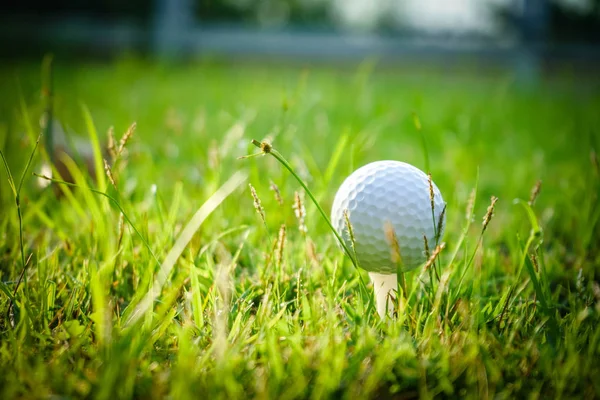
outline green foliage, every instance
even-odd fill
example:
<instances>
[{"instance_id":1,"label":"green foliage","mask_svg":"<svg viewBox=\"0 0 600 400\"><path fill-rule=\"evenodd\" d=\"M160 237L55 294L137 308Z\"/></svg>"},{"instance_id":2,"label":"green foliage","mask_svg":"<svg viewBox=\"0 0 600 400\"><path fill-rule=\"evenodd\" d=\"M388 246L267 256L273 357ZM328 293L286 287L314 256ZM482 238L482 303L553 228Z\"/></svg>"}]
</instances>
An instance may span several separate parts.
<instances>
[{"instance_id":1,"label":"green foliage","mask_svg":"<svg viewBox=\"0 0 600 400\"><path fill-rule=\"evenodd\" d=\"M58 177L47 189L38 188L38 177L26 173L21 187L7 173L20 176L25 166L37 173L48 157L36 156L37 124L47 105L40 96L38 67L25 65L0 70L0 144L4 161L0 175L0 398L47 398L51 396L99 398L233 398L520 397L600 397L600 255L597 244L600 216L597 153L600 99L594 83L554 77L535 93L521 92L508 77L451 73L375 70L372 63L341 71L326 67L300 70L287 67L198 63L176 67L127 59L111 64L62 65L55 61L52 116L71 138L89 143L91 172L83 163L84 154L64 156L71 184ZM294 193L304 188L273 156L238 159L255 151L250 140L268 138L327 215L340 182L356 167L378 159L399 159L429 170L447 202L446 246L429 271L406 272L406 296L398 299L396 320L380 321L373 304L366 274L353 266L313 203L306 201L306 233L294 215ZM114 188L102 165L109 126L122 133L135 121L138 129L111 168ZM252 183L265 214L265 223L257 214L246 182ZM536 202L526 203L537 180L544 182ZM492 214L488 209L490 196L499 197ZM20 212L14 204L19 186ZM274 196L274 184L284 202Z\"/></svg>"}]
</instances>

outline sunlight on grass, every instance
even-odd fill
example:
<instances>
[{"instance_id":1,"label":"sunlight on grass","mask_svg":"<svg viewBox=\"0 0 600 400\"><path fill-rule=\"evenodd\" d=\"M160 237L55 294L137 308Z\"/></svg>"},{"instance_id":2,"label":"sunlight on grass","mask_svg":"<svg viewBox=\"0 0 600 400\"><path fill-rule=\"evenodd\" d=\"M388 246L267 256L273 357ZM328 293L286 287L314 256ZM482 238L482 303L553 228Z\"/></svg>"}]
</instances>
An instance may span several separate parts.
<instances>
[{"instance_id":1,"label":"sunlight on grass","mask_svg":"<svg viewBox=\"0 0 600 400\"><path fill-rule=\"evenodd\" d=\"M600 232L600 177L597 164L600 91L585 90L586 83L554 76L535 93L521 91L509 77L381 71L369 64L341 71L329 66L304 69L250 65L237 67L214 62L175 67L127 58L110 65L54 65L53 106L40 94L38 65L0 66L0 148L3 160L0 184L0 398L88 397L93 398L237 398L544 397L600 397L600 295L598 239ZM428 245L429 267L403 273L402 294L394 302L395 318L379 319L367 273L353 266L354 253L335 237L327 217L336 189L353 170L369 162L384 159L404 160L430 173L447 202L445 236ZM54 158L52 144L36 149L38 133L61 128L71 143L81 139L90 156L71 148ZM49 187L38 187L42 162L55 162ZM255 151L251 139L270 138L255 157L240 159ZM37 123L51 109L52 126ZM59 175L58 161L69 175Z\"/></svg>"}]
</instances>

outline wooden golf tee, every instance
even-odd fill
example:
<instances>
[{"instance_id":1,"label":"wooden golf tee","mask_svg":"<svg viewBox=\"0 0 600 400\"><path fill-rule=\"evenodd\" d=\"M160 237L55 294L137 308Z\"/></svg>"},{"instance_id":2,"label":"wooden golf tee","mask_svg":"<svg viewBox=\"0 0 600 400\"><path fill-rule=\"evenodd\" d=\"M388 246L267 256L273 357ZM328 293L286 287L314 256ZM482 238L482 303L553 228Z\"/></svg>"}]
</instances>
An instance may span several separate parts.
<instances>
[{"instance_id":1,"label":"wooden golf tee","mask_svg":"<svg viewBox=\"0 0 600 400\"><path fill-rule=\"evenodd\" d=\"M369 272L369 277L373 283L375 300L378 313L383 320L386 315L386 309L388 317L393 317L394 307L394 300L396 299L398 282L396 274L384 274Z\"/></svg>"}]
</instances>

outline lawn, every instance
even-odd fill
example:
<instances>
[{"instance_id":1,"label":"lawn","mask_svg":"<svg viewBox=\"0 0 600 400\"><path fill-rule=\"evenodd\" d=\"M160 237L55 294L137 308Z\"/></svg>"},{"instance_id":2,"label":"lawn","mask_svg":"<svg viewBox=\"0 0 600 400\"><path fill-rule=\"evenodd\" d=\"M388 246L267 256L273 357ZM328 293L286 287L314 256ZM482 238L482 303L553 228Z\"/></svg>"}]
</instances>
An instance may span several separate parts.
<instances>
[{"instance_id":1,"label":"lawn","mask_svg":"<svg viewBox=\"0 0 600 400\"><path fill-rule=\"evenodd\" d=\"M48 88L38 63L8 63L0 67L0 146L7 163L0 167L0 398L296 398L533 397L600 397L600 221L598 151L600 144L600 81L570 73L544 77L537 88L521 86L507 72L401 68L366 61L358 65L301 66L207 61L177 65L125 58L108 63L54 61L52 133L65 129L68 138L80 138L90 150L91 175L77 153L65 161L77 187L54 182L44 189L35 175L51 157L45 135L34 152L41 121L47 120ZM407 291L397 302L396 318L381 319L376 311L367 273L354 267L299 182L270 154L241 159L245 155L261 152L250 141L267 139L284 156L328 215L337 187L353 170L373 160L400 159L431 173L447 204L444 248L427 272L422 268L406 273ZM114 127L115 151L100 153L109 144L109 127ZM492 196L498 197L493 211L489 208ZM483 233L484 216L492 217Z\"/></svg>"}]
</instances>

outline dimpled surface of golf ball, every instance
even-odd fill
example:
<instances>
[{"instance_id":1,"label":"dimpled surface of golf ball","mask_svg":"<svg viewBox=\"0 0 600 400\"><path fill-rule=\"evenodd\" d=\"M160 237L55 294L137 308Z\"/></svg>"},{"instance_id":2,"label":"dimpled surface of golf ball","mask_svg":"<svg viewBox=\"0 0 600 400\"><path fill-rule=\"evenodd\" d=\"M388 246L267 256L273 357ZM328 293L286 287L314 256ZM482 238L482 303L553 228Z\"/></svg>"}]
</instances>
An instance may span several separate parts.
<instances>
[{"instance_id":1,"label":"dimpled surface of golf ball","mask_svg":"<svg viewBox=\"0 0 600 400\"><path fill-rule=\"evenodd\" d=\"M393 273L397 272L397 263L393 262L394 246L392 236L386 233L386 225L393 227L400 252L403 270L412 270L426 261L424 239L426 235L431 250L435 247L437 226L442 215L441 230L437 238L441 238L445 224L444 200L437 186L433 182L434 208L432 214L429 179L424 172L409 164L397 161L378 161L366 165L353 172L342 184L335 196L331 214L332 223L337 231L342 237L347 247L352 251L352 245L343 211L348 210L349 220L353 230L355 251L360 267L370 272Z\"/></svg>"}]
</instances>

